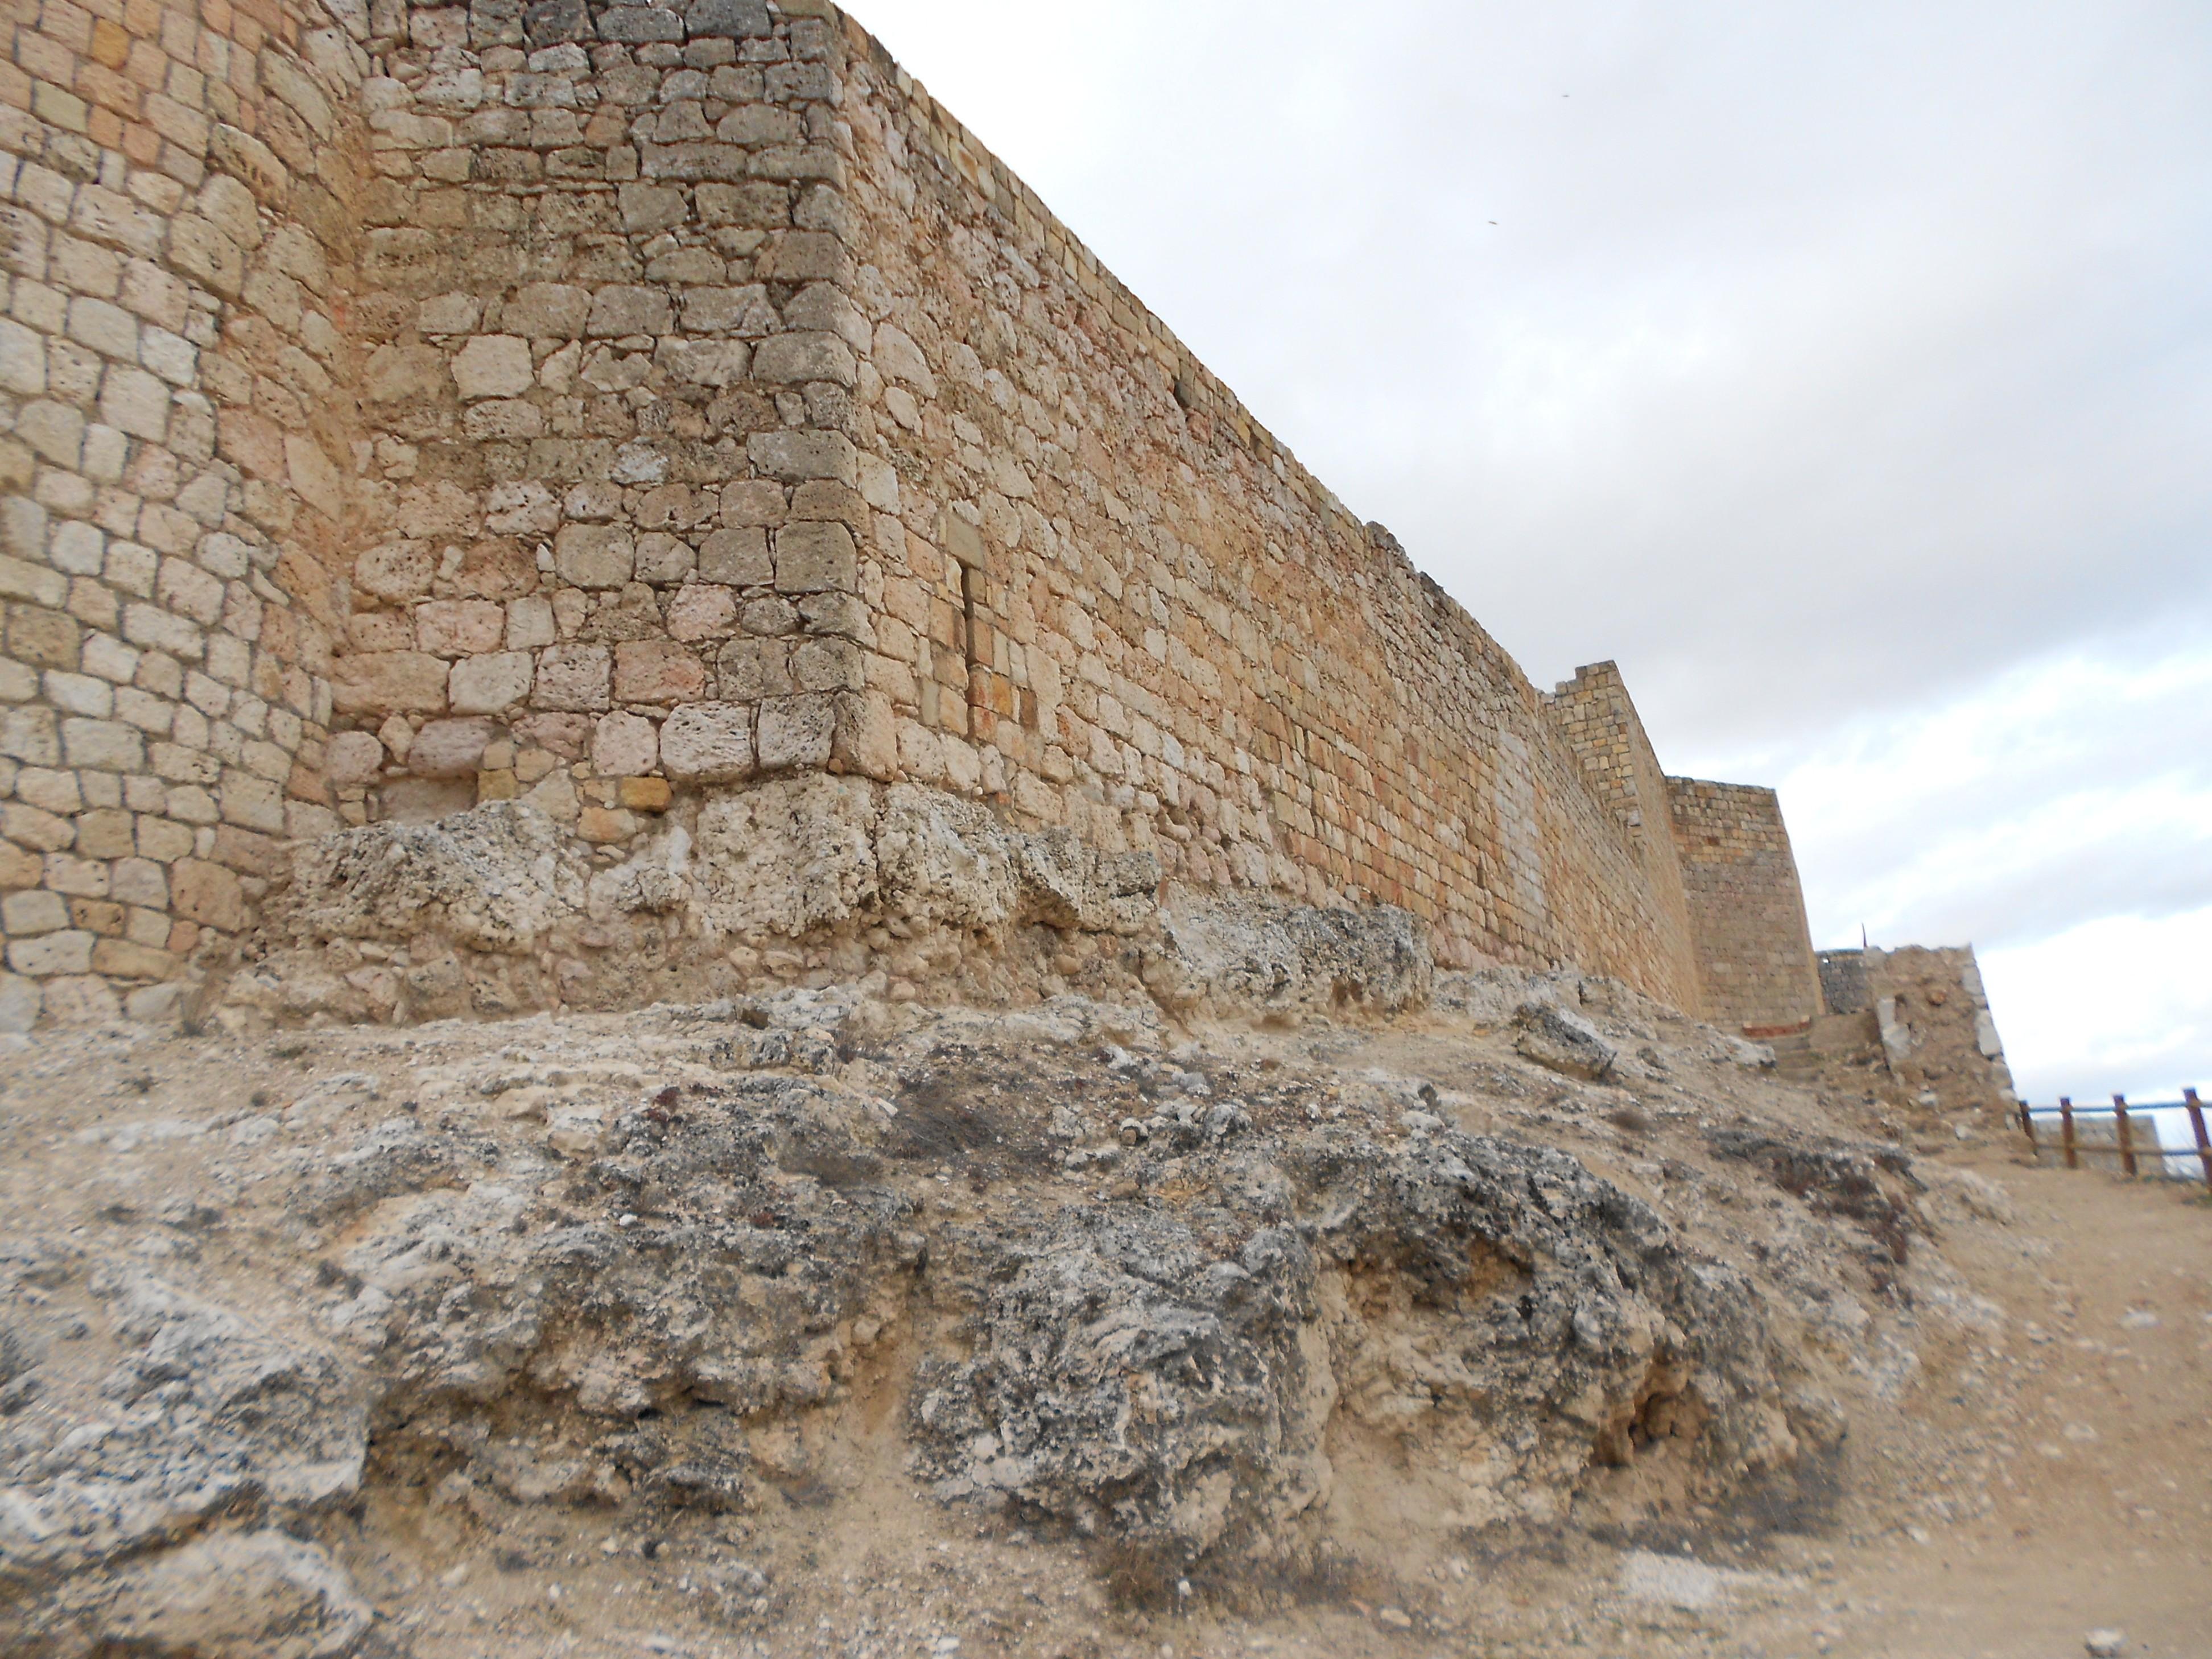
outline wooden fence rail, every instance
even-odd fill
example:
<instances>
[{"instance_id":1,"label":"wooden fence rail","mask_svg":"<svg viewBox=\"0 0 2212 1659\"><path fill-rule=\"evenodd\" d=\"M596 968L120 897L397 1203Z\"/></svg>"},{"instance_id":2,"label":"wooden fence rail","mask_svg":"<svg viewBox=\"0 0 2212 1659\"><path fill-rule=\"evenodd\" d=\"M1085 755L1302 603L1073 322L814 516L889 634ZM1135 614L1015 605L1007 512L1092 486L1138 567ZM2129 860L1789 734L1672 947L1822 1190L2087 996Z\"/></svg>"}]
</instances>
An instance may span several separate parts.
<instances>
[{"instance_id":1,"label":"wooden fence rail","mask_svg":"<svg viewBox=\"0 0 2212 1659\"><path fill-rule=\"evenodd\" d=\"M2164 1174L2167 1159L2188 1158L2189 1151L2165 1148L2153 1121L2149 1146L2138 1146L2136 1133L2136 1121L2148 1108L2130 1106L2124 1095L2114 1094L2112 1108L2076 1108L2069 1097L2062 1097L2056 1109L2060 1132L2057 1147L2068 1169L2080 1169L2082 1158L2118 1157L2124 1173L2131 1179L2141 1176L2141 1157L2154 1158ZM2202 1165L2203 1182L2212 1189L2212 1133L2209 1133L2206 1111L2196 1089L2185 1090L2184 1104L2193 1133L2195 1155ZM2082 1118L2113 1120L2114 1145L2084 1145L2077 1129ZM2036 1109L2023 1102L2019 1109L2020 1123L2039 1162L2045 1148L2039 1135Z\"/></svg>"}]
</instances>

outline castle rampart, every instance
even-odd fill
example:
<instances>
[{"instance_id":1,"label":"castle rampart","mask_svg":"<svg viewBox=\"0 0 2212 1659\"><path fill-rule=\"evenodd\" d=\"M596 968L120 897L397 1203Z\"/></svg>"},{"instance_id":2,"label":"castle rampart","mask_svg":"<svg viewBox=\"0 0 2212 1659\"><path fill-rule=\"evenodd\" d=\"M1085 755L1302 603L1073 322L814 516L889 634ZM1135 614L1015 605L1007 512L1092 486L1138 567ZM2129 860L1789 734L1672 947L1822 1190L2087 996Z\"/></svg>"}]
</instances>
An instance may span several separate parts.
<instances>
[{"instance_id":1,"label":"castle rampart","mask_svg":"<svg viewBox=\"0 0 2212 1659\"><path fill-rule=\"evenodd\" d=\"M526 800L612 866L722 793L808 772L922 784L988 804L1014 830L1066 829L1103 852L1149 851L1170 880L1410 909L1431 926L1439 961L1578 962L1685 1007L1758 1024L1796 1021L1798 967L1818 997L1795 874L1771 793L1714 842L1707 786L1670 785L1609 665L1546 697L1381 528L1358 521L858 26L817 0L482 1L466 7L312 0L15 0L0 130L9 155L5 623L0 773L11 1020L159 1012L234 948L289 840L380 819L422 820L493 799Z\"/></svg>"}]
</instances>

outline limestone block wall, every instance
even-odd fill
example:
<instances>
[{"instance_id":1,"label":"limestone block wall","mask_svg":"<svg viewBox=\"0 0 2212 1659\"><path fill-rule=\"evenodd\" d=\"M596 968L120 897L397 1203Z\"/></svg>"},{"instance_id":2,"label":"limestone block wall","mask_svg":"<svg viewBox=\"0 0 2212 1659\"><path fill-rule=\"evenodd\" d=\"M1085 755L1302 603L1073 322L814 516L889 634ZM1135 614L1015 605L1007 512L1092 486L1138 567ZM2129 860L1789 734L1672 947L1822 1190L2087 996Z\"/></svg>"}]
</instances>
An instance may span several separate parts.
<instances>
[{"instance_id":1,"label":"limestone block wall","mask_svg":"<svg viewBox=\"0 0 2212 1659\"><path fill-rule=\"evenodd\" d=\"M1693 922L1674 829L1669 784L1617 665L1609 661L1582 667L1573 680L1560 684L1547 702L1554 723L1581 764L1583 779L1620 823L1643 868L1671 935L1670 946L1694 961L1698 954ZM1686 1011L1702 1012L1702 1001Z\"/></svg>"},{"instance_id":2,"label":"limestone block wall","mask_svg":"<svg viewBox=\"0 0 2212 1659\"><path fill-rule=\"evenodd\" d=\"M991 795L1019 817L1154 847L1174 875L1200 883L1277 888L1324 901L1368 894L1411 908L1434 924L1441 960L1576 958L1681 1004L1696 1002L1695 965L1618 824L1592 795L1534 687L1474 621L1416 571L1392 538L1349 514L1036 199L856 27L843 31L839 119L849 135L850 297L865 346L852 391L861 484L884 504L873 550L883 575L868 685L890 702L903 774Z\"/></svg>"},{"instance_id":3,"label":"limestone block wall","mask_svg":"<svg viewBox=\"0 0 2212 1659\"><path fill-rule=\"evenodd\" d=\"M649 832L679 791L805 769L893 774L888 706L863 666L883 573L870 557L888 477L860 487L852 395L867 335L851 304L834 24L747 0L696 0L683 7L480 3L470 7L386 7L372 21L376 71L362 87L375 178L366 196L359 301L365 453L346 632L336 665L333 776L347 817L426 817L482 799L521 796L611 849Z\"/></svg>"},{"instance_id":4,"label":"limestone block wall","mask_svg":"<svg viewBox=\"0 0 2212 1659\"><path fill-rule=\"evenodd\" d=\"M158 1012L234 946L288 839L508 799L530 801L611 870L696 819L702 800L772 775L830 772L929 785L988 803L1014 830L1069 828L1099 851L1155 854L1170 880L1405 906L1432 924L1440 961L1576 962L1693 1009L1727 890L1700 890L1647 823L1665 787L1617 672L1547 700L1384 532L1349 514L1000 164L826 0L13 0L1 105L8 172L0 763L8 1021Z\"/></svg>"},{"instance_id":5,"label":"limestone block wall","mask_svg":"<svg viewBox=\"0 0 2212 1659\"><path fill-rule=\"evenodd\" d=\"M9 0L0 20L0 1027L169 1012L198 966L222 957L249 920L279 842L334 825L322 778L337 597L332 586L354 457L343 301L363 152L351 106L366 60L328 15L296 0Z\"/></svg>"},{"instance_id":6,"label":"limestone block wall","mask_svg":"<svg viewBox=\"0 0 2212 1659\"><path fill-rule=\"evenodd\" d=\"M1814 954L1797 869L1776 793L1769 789L1676 778L1668 780L1673 830L1692 925L1706 1018L1753 1032L1778 1035L1806 1028L1823 1010L1820 973Z\"/></svg>"}]
</instances>

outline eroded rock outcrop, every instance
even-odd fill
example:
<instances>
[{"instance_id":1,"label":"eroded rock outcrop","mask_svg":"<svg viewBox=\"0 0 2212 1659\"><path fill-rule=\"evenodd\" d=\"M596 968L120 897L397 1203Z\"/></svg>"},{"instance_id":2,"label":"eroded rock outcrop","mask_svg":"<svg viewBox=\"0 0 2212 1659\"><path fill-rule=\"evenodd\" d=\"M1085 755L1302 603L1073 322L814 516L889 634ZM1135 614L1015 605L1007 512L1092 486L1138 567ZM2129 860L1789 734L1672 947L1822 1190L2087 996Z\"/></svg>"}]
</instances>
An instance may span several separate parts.
<instances>
[{"instance_id":1,"label":"eroded rock outcrop","mask_svg":"<svg viewBox=\"0 0 2212 1659\"><path fill-rule=\"evenodd\" d=\"M609 1007L749 991L800 975L860 981L871 972L1003 999L1054 994L1089 969L1088 990L1148 990L1177 1012L1254 1006L1403 1009L1425 1000L1434 970L1425 928L1401 910L1307 908L1261 897L1181 890L1163 908L1158 860L1148 851L1103 849L1066 830L1016 830L984 804L919 786L812 774L702 794L668 817L658 836L617 856L593 854L526 802L495 803L422 825L379 823L330 836L297 848L227 996L232 1008L275 1018L410 1019L572 1006Z\"/></svg>"}]
</instances>

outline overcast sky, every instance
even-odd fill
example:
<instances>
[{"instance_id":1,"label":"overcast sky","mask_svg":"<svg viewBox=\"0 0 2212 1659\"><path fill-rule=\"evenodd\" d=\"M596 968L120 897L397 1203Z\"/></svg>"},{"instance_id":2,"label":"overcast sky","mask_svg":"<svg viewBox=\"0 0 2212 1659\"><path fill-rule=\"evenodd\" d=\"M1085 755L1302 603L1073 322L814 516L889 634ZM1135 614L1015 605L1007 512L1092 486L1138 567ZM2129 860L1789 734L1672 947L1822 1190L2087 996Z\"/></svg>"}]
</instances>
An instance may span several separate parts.
<instances>
[{"instance_id":1,"label":"overcast sky","mask_svg":"<svg viewBox=\"0 0 2212 1659\"><path fill-rule=\"evenodd\" d=\"M2197 0L1824 4L1417 0L1369 9L1295 0L854 0L856 15L1134 289L1356 513L1379 520L1545 684L1603 657L1619 659L1669 770L1781 787L1820 943L1977 943L2017 1073L2035 1099L2212 1088L2212 8Z\"/></svg>"}]
</instances>

